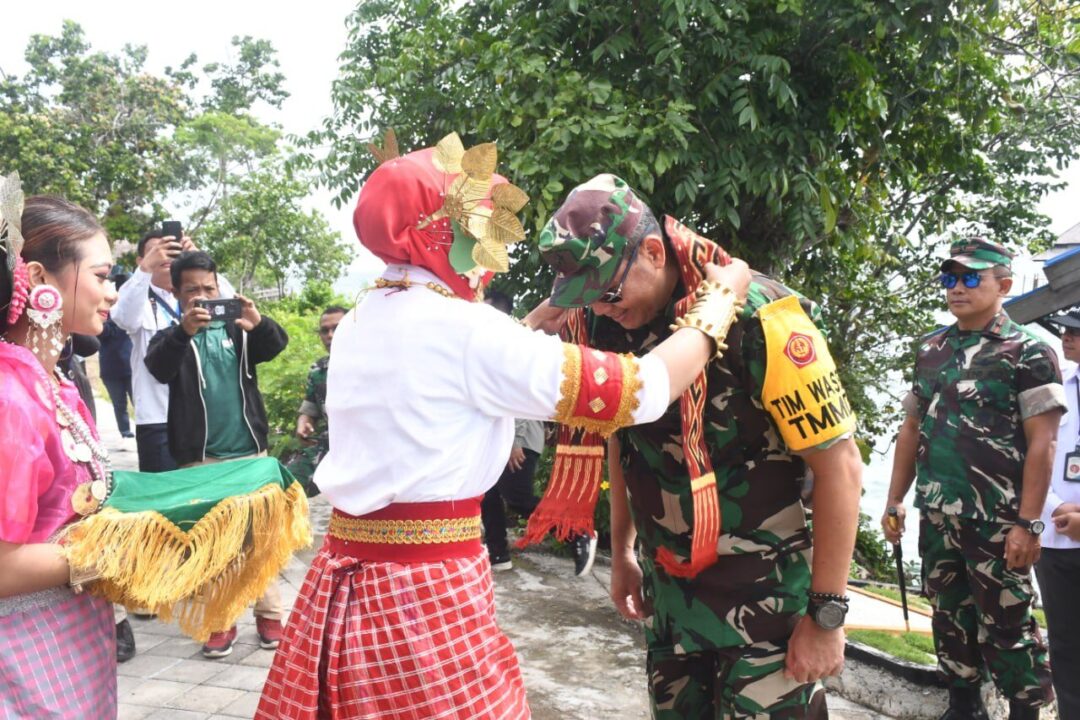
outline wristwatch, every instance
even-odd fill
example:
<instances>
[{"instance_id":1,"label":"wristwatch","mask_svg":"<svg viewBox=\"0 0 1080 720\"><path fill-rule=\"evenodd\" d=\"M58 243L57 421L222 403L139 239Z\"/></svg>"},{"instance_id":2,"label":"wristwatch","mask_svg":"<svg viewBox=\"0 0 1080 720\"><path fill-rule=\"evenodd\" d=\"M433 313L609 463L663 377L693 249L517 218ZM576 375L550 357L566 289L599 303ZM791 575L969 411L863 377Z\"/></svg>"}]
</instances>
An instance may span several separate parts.
<instances>
[{"instance_id":1,"label":"wristwatch","mask_svg":"<svg viewBox=\"0 0 1080 720\"><path fill-rule=\"evenodd\" d=\"M1015 524L1023 528L1033 535L1038 536L1043 532L1045 525L1042 520L1038 519L1032 520L1027 520L1022 518L1018 518Z\"/></svg>"},{"instance_id":2,"label":"wristwatch","mask_svg":"<svg viewBox=\"0 0 1080 720\"><path fill-rule=\"evenodd\" d=\"M846 596L833 594L809 592L808 613L813 621L825 630L833 630L843 626L849 608L848 604L849 600Z\"/></svg>"}]
</instances>

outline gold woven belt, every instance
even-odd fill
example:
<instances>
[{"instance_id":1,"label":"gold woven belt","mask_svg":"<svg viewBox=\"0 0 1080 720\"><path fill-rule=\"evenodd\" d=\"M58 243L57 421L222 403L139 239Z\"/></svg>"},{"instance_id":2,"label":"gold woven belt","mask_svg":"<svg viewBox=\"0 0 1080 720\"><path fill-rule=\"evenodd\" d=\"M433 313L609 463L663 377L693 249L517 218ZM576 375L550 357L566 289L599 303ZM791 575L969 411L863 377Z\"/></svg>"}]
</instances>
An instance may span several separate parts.
<instances>
[{"instance_id":1,"label":"gold woven belt","mask_svg":"<svg viewBox=\"0 0 1080 720\"><path fill-rule=\"evenodd\" d=\"M477 516L459 518L413 519L405 520L354 518L333 513L330 518L329 535L338 539L353 542L381 544L398 544L413 545L463 542L481 539L481 518Z\"/></svg>"}]
</instances>

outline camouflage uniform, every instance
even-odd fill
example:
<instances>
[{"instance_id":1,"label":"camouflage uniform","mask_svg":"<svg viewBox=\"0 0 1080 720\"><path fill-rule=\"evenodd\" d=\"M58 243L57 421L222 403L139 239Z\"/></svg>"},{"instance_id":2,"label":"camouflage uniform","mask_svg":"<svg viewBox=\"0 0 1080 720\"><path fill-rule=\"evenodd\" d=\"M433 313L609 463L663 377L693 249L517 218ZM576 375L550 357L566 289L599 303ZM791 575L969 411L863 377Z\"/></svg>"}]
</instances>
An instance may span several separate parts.
<instances>
[{"instance_id":1,"label":"camouflage uniform","mask_svg":"<svg viewBox=\"0 0 1080 720\"><path fill-rule=\"evenodd\" d=\"M739 322L729 331L727 353L707 368L709 398L705 410L706 436L717 481L722 520L718 562L693 578L672 578L655 563L656 549L666 546L680 556L689 555L691 540L688 518L693 517L688 474L682 459L679 405L674 403L660 421L619 431L623 470L635 526L639 533L645 597L654 614L645 622L651 695L656 718L743 716L767 713L776 718L826 717L824 691L820 683L801 685L782 677L786 642L806 608L811 576L812 540L800 494L807 470L802 460L788 451L761 399L766 363L765 343L757 310L792 291L768 277L756 275ZM630 332L603 318L595 318L592 340L597 348L644 354L668 337L675 307L672 302L663 314L644 327ZM803 307L817 320L817 307L803 299Z\"/></svg>"},{"instance_id":2,"label":"camouflage uniform","mask_svg":"<svg viewBox=\"0 0 1080 720\"><path fill-rule=\"evenodd\" d=\"M1029 569L1009 571L1004 560L1005 537L1018 516L1026 445L1023 419L1065 407L1056 354L1028 330L1013 323L1003 310L980 332L961 331L956 324L923 338L917 352L913 390L905 400L905 409L920 421L916 462L916 507L921 509L920 538L924 586L934 608L933 627L940 672L953 687L970 687L984 680L984 664L1000 690L1008 697L1037 708L1052 698L1044 644L1030 610L1033 598Z\"/></svg>"},{"instance_id":3,"label":"camouflage uniform","mask_svg":"<svg viewBox=\"0 0 1080 720\"><path fill-rule=\"evenodd\" d=\"M313 363L309 371L304 399L299 410L300 414L308 416L314 421L316 432L312 438L313 444L303 447L288 465L290 471L303 485L310 496L318 495L318 490L311 481L316 468L329 448L329 439L325 408L329 356L327 355Z\"/></svg>"},{"instance_id":4,"label":"camouflage uniform","mask_svg":"<svg viewBox=\"0 0 1080 720\"><path fill-rule=\"evenodd\" d=\"M769 355L762 310L794 294L775 280L759 274L754 276L740 319L729 331L723 356L707 366L707 390L703 416L705 441L715 474L721 521L716 562L693 577L673 577L655 560L662 547L681 558L691 554L694 511L690 475L684 459L680 403L673 403L657 422L619 430L622 465L633 521L638 532L645 601L652 615L645 622L652 713L659 719L765 716L787 719L828 717L822 684L798 683L783 677L787 642L806 608L810 589L812 538L801 496L807 466L790 450L780 429L803 432L802 400L766 402L762 397L770 361L797 363L795 358ZM660 230L651 214L621 179L603 174L576 188L540 234L542 256L558 271L551 304L564 307L586 307L619 280L614 274L623 259L625 269L645 233ZM665 310L643 327L627 331L612 320L586 313L590 347L644 355L670 336L677 301L688 293L680 279ZM855 420L834 372L825 383L841 417L820 415L814 421L834 422L832 442L849 434ZM811 328L821 323L816 305L799 297L793 308ZM826 358L828 351L816 330L818 341L800 334L810 352L803 365Z\"/></svg>"}]
</instances>

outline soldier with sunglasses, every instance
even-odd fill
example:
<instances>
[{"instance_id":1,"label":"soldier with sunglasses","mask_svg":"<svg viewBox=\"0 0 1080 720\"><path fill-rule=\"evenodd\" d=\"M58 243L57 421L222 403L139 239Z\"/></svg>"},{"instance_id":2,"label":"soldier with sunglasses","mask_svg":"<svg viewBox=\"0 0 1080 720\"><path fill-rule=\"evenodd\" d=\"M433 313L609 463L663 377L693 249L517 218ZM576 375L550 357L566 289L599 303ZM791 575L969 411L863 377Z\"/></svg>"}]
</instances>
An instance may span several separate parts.
<instances>
[{"instance_id":1,"label":"soldier with sunglasses","mask_svg":"<svg viewBox=\"0 0 1080 720\"><path fill-rule=\"evenodd\" d=\"M942 720L988 717L979 692L987 671L1010 704L1010 720L1038 718L1040 707L1052 700L1046 647L1031 613L1033 594L1029 570L1040 554L1041 513L1049 485L1057 429L1065 401L1056 354L1045 342L1009 318L1002 305L1011 287L1011 252L994 243L976 238L953 243L940 277L955 324L924 337L918 345L912 391L903 399L906 417L898 435L888 501L882 524L887 540L897 543L904 529L904 497L914 480L916 484L915 506L921 510L919 543L925 592L933 605L933 630L940 672L949 685L949 707ZM899 522L894 528L887 513L895 507Z\"/></svg>"}]
</instances>

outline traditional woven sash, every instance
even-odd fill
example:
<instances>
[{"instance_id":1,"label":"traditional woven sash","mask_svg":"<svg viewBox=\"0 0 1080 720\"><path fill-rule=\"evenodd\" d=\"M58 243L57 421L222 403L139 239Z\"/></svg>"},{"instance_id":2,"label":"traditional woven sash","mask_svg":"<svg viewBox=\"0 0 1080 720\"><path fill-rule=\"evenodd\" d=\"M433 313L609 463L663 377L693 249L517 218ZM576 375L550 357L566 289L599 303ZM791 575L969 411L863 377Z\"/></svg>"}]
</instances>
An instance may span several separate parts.
<instances>
[{"instance_id":1,"label":"traditional woven sash","mask_svg":"<svg viewBox=\"0 0 1080 720\"><path fill-rule=\"evenodd\" d=\"M603 473L605 442L599 434L570 428L561 425L552 475L542 500L531 516L520 546L538 542L550 531L563 540L574 534L593 532L594 512ZM707 399L707 375L703 371L680 398L683 450L690 481L693 507L691 557L683 559L663 547L658 551L656 560L671 576L692 577L716 561L716 551L721 523L715 476L704 437L704 410ZM664 219L666 233L675 251L681 279L688 293L675 304L676 317L682 317L693 303L693 295L704 276L704 265L710 262L726 266L730 261L728 254L713 242L696 234L667 215ZM577 344L589 344L583 308L571 312L562 334L563 340Z\"/></svg>"},{"instance_id":2,"label":"traditional woven sash","mask_svg":"<svg viewBox=\"0 0 1080 720\"><path fill-rule=\"evenodd\" d=\"M577 534L591 533L594 525L594 513L601 482L606 444L602 436L596 432L560 424L555 457L550 480L542 500L531 514L525 533L518 543L519 547L539 542L553 530L557 538L564 540ZM588 337L583 310L578 309L571 312L560 334L564 341L576 345L587 345Z\"/></svg>"}]
</instances>

